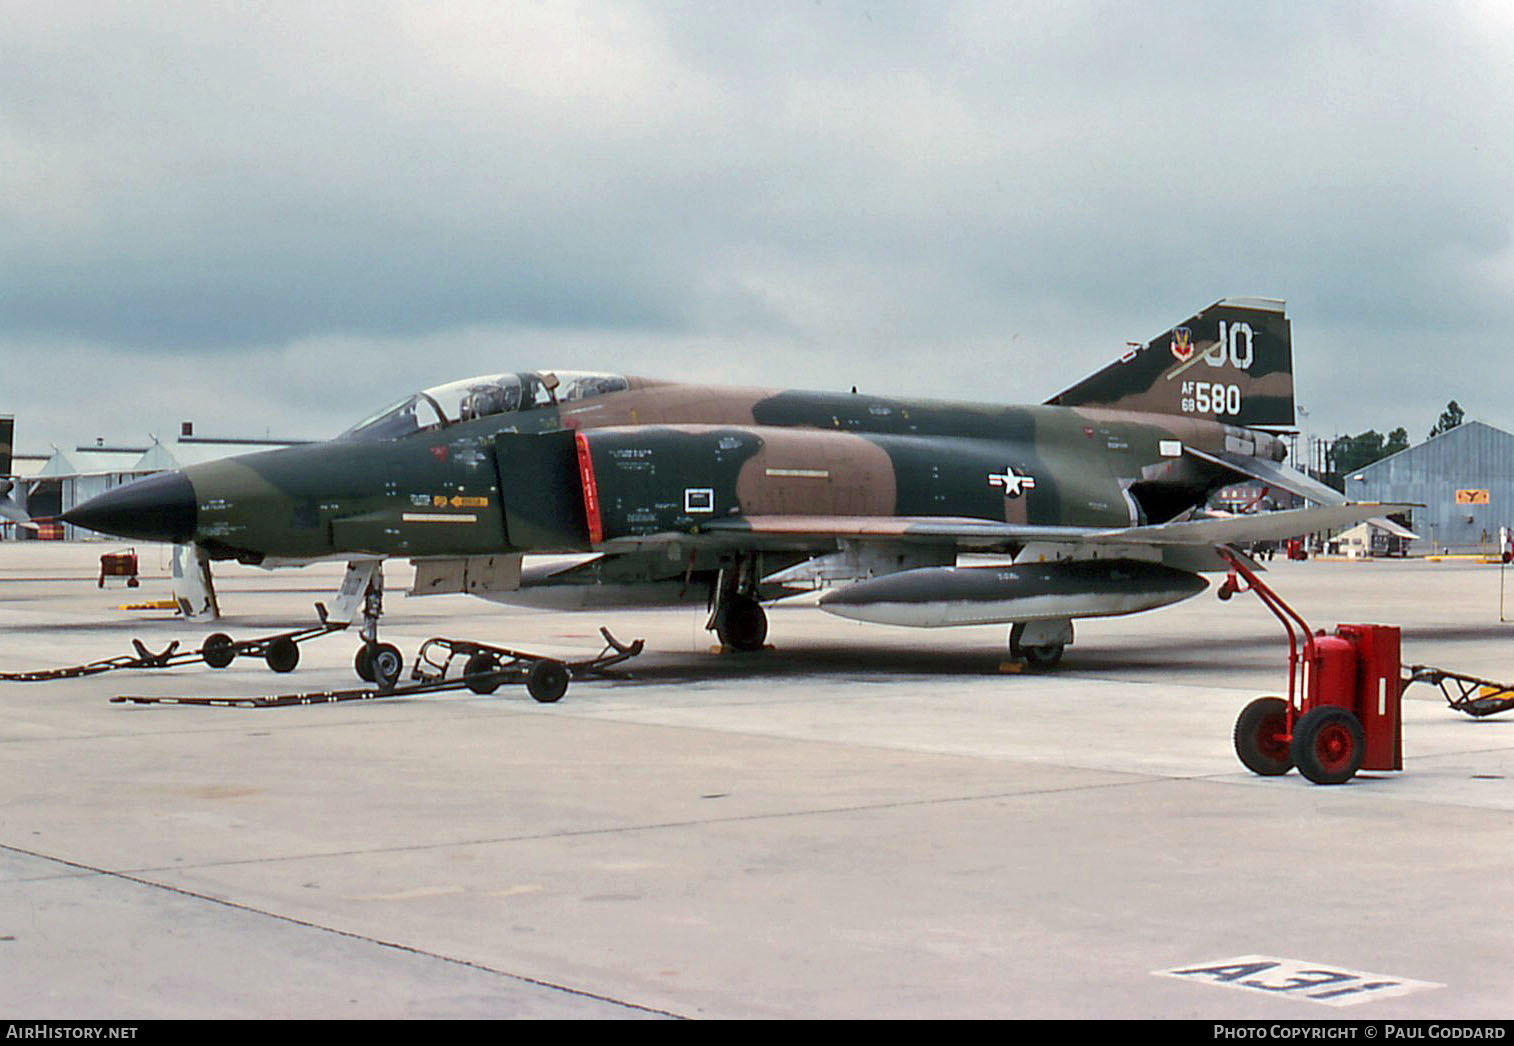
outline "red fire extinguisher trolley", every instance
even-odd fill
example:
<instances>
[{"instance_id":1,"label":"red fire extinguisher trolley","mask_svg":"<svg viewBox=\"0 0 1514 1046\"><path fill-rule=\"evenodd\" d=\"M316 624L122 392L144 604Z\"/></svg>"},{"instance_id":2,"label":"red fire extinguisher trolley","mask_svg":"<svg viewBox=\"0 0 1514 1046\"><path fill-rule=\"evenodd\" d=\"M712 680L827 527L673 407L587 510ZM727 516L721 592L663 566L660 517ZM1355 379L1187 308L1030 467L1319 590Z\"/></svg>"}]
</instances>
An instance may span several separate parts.
<instances>
[{"instance_id":1,"label":"red fire extinguisher trolley","mask_svg":"<svg viewBox=\"0 0 1514 1046\"><path fill-rule=\"evenodd\" d=\"M1223 600L1242 590L1240 578L1284 625L1290 645L1288 698L1263 697L1249 703L1236 720L1234 746L1243 765L1265 777L1285 774L1296 765L1301 774L1316 784L1340 784L1362 770L1402 770L1402 751L1400 630L1396 626L1343 624L1332 635L1315 631L1231 551L1219 550L1233 569L1218 592Z\"/></svg>"}]
</instances>

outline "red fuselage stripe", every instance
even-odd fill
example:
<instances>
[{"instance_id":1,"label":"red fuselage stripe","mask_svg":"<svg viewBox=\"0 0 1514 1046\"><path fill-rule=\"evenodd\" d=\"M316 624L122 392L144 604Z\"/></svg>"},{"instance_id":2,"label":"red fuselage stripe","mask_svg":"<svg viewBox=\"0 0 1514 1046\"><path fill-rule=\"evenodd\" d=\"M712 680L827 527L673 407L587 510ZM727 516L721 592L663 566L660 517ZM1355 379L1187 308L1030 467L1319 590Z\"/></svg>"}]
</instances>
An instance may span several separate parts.
<instances>
[{"instance_id":1,"label":"red fuselage stripe","mask_svg":"<svg viewBox=\"0 0 1514 1046\"><path fill-rule=\"evenodd\" d=\"M580 430L575 432L575 441L580 472L584 504L591 543L596 545L602 542L604 538L603 522L600 512L598 492L589 445L585 433Z\"/></svg>"}]
</instances>

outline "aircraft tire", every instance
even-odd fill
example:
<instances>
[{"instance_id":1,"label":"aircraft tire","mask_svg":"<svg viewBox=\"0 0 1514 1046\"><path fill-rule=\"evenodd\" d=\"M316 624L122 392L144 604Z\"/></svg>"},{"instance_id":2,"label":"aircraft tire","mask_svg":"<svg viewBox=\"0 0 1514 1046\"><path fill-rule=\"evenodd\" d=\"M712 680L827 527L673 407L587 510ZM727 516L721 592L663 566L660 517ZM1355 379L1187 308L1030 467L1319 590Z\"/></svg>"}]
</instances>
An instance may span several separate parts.
<instances>
[{"instance_id":1,"label":"aircraft tire","mask_svg":"<svg viewBox=\"0 0 1514 1046\"><path fill-rule=\"evenodd\" d=\"M1059 665L1064 653L1065 647L1062 643L1042 646L1021 647L1020 652L1025 661L1026 667L1034 671L1049 671Z\"/></svg>"},{"instance_id":2,"label":"aircraft tire","mask_svg":"<svg viewBox=\"0 0 1514 1046\"><path fill-rule=\"evenodd\" d=\"M354 659L354 671L360 679L370 683L374 681L371 658L368 645L365 643L357 649Z\"/></svg>"},{"instance_id":3,"label":"aircraft tire","mask_svg":"<svg viewBox=\"0 0 1514 1046\"><path fill-rule=\"evenodd\" d=\"M1295 765L1286 736L1288 701L1278 697L1263 697L1250 702L1242 711L1237 719L1234 730L1234 747L1240 761L1251 771L1261 776L1279 776L1288 773Z\"/></svg>"},{"instance_id":4,"label":"aircraft tire","mask_svg":"<svg viewBox=\"0 0 1514 1046\"><path fill-rule=\"evenodd\" d=\"M768 626L765 612L758 601L746 596L735 596L725 605L716 626L716 633L722 644L734 650L748 652L762 650L766 639Z\"/></svg>"},{"instance_id":5,"label":"aircraft tire","mask_svg":"<svg viewBox=\"0 0 1514 1046\"><path fill-rule=\"evenodd\" d=\"M233 647L233 642L230 636L224 633L216 633L207 637L202 646L201 653L206 664L213 669L223 669L230 665L236 656Z\"/></svg>"},{"instance_id":6,"label":"aircraft tire","mask_svg":"<svg viewBox=\"0 0 1514 1046\"><path fill-rule=\"evenodd\" d=\"M265 650L265 660L271 670L277 673L287 673L293 671L299 660L299 646L287 636L280 636L270 641Z\"/></svg>"},{"instance_id":7,"label":"aircraft tire","mask_svg":"<svg viewBox=\"0 0 1514 1046\"><path fill-rule=\"evenodd\" d=\"M526 687L531 697L539 703L553 703L560 699L565 693L569 683L570 676L566 666L559 662L551 660L542 660L533 663L527 674Z\"/></svg>"},{"instance_id":8,"label":"aircraft tire","mask_svg":"<svg viewBox=\"0 0 1514 1046\"><path fill-rule=\"evenodd\" d=\"M492 675L499 670L498 660L492 655L487 653L476 653L470 657L465 664L463 675L469 689L477 694L486 695L494 693L500 685L501 681L497 675Z\"/></svg>"},{"instance_id":9,"label":"aircraft tire","mask_svg":"<svg viewBox=\"0 0 1514 1046\"><path fill-rule=\"evenodd\" d=\"M1340 784L1350 779L1359 768L1364 757L1365 735L1360 722L1354 714L1338 706L1319 706L1309 711L1296 722L1291 749L1291 755L1301 774L1315 784Z\"/></svg>"},{"instance_id":10,"label":"aircraft tire","mask_svg":"<svg viewBox=\"0 0 1514 1046\"><path fill-rule=\"evenodd\" d=\"M1051 671L1061 663L1067 642L1055 642L1031 645L1022 644L1022 640L1028 629L1027 622L1018 622L1012 625L1009 636L1009 652L1011 658L1023 660L1026 669L1033 672ZM1069 621L1066 633L1069 642L1072 635Z\"/></svg>"}]
</instances>

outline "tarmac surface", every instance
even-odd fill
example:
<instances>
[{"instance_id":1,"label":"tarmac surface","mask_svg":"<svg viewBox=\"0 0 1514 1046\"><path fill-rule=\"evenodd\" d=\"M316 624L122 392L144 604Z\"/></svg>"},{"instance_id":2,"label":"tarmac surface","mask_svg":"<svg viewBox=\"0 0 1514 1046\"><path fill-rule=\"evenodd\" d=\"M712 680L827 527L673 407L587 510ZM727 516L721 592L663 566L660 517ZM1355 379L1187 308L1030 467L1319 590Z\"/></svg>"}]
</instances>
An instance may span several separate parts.
<instances>
[{"instance_id":1,"label":"tarmac surface","mask_svg":"<svg viewBox=\"0 0 1514 1046\"><path fill-rule=\"evenodd\" d=\"M10 1019L329 1018L1010 1018L1499 1019L1514 1016L1514 712L1474 721L1426 685L1405 694L1405 772L1366 774L1336 788L1252 775L1237 762L1230 739L1236 714L1258 694L1286 693L1287 643L1281 626L1251 594L1221 604L1211 591L1176 607L1127 618L1081 622L1061 668L1048 676L1001 673L1006 627L919 631L843 622L804 604L770 608L770 652L712 654L701 607L566 614L506 608L459 596L406 599L410 568L391 565L382 634L411 660L424 638L449 635L574 659L599 650L598 626L649 645L612 680L576 679L558 704L535 704L521 688L266 709L111 704L113 695L249 696L353 687L354 634L305 643L297 672L278 676L253 659L0 687L0 1011ZM180 641L193 650L214 630L242 639L314 622L313 602L336 592L340 565L274 572L218 566L221 623L197 623L119 605L168 596L166 549L142 548L143 587L96 586L102 544L0 543L0 673L80 663ZM1402 625L1405 661L1514 680L1514 626L1500 621L1502 568L1462 562L1275 562L1266 577L1318 629L1349 621Z\"/></svg>"}]
</instances>

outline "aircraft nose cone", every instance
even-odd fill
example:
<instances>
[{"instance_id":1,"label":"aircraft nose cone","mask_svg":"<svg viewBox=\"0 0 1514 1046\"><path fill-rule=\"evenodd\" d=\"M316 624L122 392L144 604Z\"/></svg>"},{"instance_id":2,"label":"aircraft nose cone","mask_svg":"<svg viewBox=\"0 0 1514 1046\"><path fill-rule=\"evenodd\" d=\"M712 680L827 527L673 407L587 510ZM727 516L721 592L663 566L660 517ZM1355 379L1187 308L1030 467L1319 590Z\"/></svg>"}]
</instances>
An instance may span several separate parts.
<instances>
[{"instance_id":1,"label":"aircraft nose cone","mask_svg":"<svg viewBox=\"0 0 1514 1046\"><path fill-rule=\"evenodd\" d=\"M196 528L197 518L196 499L192 485L182 472L177 471L149 476L92 498L63 514L62 519L71 524L111 535L141 540L180 543L189 542Z\"/></svg>"}]
</instances>

